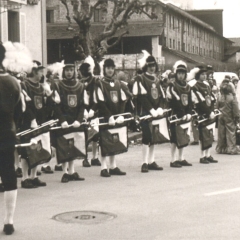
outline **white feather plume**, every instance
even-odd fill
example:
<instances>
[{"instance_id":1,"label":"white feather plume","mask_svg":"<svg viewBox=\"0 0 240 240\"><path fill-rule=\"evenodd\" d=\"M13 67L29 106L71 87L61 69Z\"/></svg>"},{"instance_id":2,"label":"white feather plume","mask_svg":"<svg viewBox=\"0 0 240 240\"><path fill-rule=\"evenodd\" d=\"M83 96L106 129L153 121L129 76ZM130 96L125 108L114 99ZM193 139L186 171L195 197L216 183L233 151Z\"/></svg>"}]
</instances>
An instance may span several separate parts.
<instances>
[{"instance_id":1,"label":"white feather plume","mask_svg":"<svg viewBox=\"0 0 240 240\"><path fill-rule=\"evenodd\" d=\"M169 70L166 70L162 75L163 78L168 78L168 75L173 71Z\"/></svg>"},{"instance_id":2,"label":"white feather plume","mask_svg":"<svg viewBox=\"0 0 240 240\"><path fill-rule=\"evenodd\" d=\"M32 61L32 57L30 52L27 47L20 43L5 42L3 45L5 47L6 51L5 58L3 62L3 65L7 71L10 71L14 73L20 73L24 72L29 73L32 71L33 62Z\"/></svg>"},{"instance_id":3,"label":"white feather plume","mask_svg":"<svg viewBox=\"0 0 240 240\"><path fill-rule=\"evenodd\" d=\"M195 79L196 74L198 73L200 69L196 67L192 69L187 75L187 81L189 81Z\"/></svg>"},{"instance_id":4,"label":"white feather plume","mask_svg":"<svg viewBox=\"0 0 240 240\"><path fill-rule=\"evenodd\" d=\"M64 61L64 60L60 62L57 62L53 64L48 65L47 70L51 72L53 75L56 74L57 74L60 80L62 78L62 74L64 66L65 66Z\"/></svg>"},{"instance_id":5,"label":"white feather plume","mask_svg":"<svg viewBox=\"0 0 240 240\"><path fill-rule=\"evenodd\" d=\"M176 70L179 65L184 65L187 69L187 65L184 61L180 60L176 62L173 67L173 72L176 73Z\"/></svg>"},{"instance_id":6,"label":"white feather plume","mask_svg":"<svg viewBox=\"0 0 240 240\"><path fill-rule=\"evenodd\" d=\"M90 70L92 74L93 75L95 64L93 58L89 55L84 61L84 63L88 63L90 66Z\"/></svg>"},{"instance_id":7,"label":"white feather plume","mask_svg":"<svg viewBox=\"0 0 240 240\"><path fill-rule=\"evenodd\" d=\"M142 58L138 60L138 61L140 68L143 68L145 66L147 58L151 55L145 50L142 50L143 56Z\"/></svg>"},{"instance_id":8,"label":"white feather plume","mask_svg":"<svg viewBox=\"0 0 240 240\"><path fill-rule=\"evenodd\" d=\"M103 67L105 59L104 59L99 63L100 69L100 76L102 76L103 78L104 74Z\"/></svg>"}]
</instances>

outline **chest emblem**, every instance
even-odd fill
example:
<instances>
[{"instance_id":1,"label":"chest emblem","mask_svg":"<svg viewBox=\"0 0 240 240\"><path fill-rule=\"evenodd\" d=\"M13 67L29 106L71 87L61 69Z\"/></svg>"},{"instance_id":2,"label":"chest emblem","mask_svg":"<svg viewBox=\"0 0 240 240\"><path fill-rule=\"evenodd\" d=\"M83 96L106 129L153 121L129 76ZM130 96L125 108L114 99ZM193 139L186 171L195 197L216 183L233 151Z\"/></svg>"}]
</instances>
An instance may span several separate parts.
<instances>
[{"instance_id":1,"label":"chest emblem","mask_svg":"<svg viewBox=\"0 0 240 240\"><path fill-rule=\"evenodd\" d=\"M77 96L75 95L68 95L68 106L71 107L76 107L77 105Z\"/></svg>"},{"instance_id":2,"label":"chest emblem","mask_svg":"<svg viewBox=\"0 0 240 240\"><path fill-rule=\"evenodd\" d=\"M206 105L210 107L211 105L211 98L208 94L208 96L205 96Z\"/></svg>"},{"instance_id":3,"label":"chest emblem","mask_svg":"<svg viewBox=\"0 0 240 240\"><path fill-rule=\"evenodd\" d=\"M42 109L43 105L43 100L41 96L34 96L34 102L36 109Z\"/></svg>"},{"instance_id":4,"label":"chest emblem","mask_svg":"<svg viewBox=\"0 0 240 240\"><path fill-rule=\"evenodd\" d=\"M156 89L156 85L154 82L152 85L151 91L151 95L154 100L158 99L159 98L159 94L157 88Z\"/></svg>"},{"instance_id":5,"label":"chest emblem","mask_svg":"<svg viewBox=\"0 0 240 240\"><path fill-rule=\"evenodd\" d=\"M117 103L118 101L118 96L117 91L110 91L110 93L111 99L113 103Z\"/></svg>"},{"instance_id":6,"label":"chest emblem","mask_svg":"<svg viewBox=\"0 0 240 240\"><path fill-rule=\"evenodd\" d=\"M188 104L188 95L186 94L181 94L181 99L183 106L187 106Z\"/></svg>"}]
</instances>

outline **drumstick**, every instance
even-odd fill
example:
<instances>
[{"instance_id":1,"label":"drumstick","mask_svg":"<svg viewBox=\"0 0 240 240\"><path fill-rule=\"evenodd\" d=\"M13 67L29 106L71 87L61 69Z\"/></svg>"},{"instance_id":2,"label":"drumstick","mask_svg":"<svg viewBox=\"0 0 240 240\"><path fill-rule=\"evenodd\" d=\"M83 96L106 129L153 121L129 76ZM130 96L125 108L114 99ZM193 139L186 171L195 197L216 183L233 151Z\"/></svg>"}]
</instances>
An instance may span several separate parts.
<instances>
[{"instance_id":1,"label":"drumstick","mask_svg":"<svg viewBox=\"0 0 240 240\"><path fill-rule=\"evenodd\" d=\"M139 118L140 120L144 120L149 119L154 117L151 115L147 115ZM164 109L163 112L163 114L167 112L169 112L173 109Z\"/></svg>"},{"instance_id":2,"label":"drumstick","mask_svg":"<svg viewBox=\"0 0 240 240\"><path fill-rule=\"evenodd\" d=\"M33 139L32 139L30 143L17 144L16 143L15 148L22 147L28 147L34 145L38 144L37 143L37 141Z\"/></svg>"},{"instance_id":3,"label":"drumstick","mask_svg":"<svg viewBox=\"0 0 240 240\"><path fill-rule=\"evenodd\" d=\"M60 126L56 127L53 127L49 129L52 130L64 129ZM80 126L85 125L89 125L89 123L88 122L84 122L80 124ZM73 127L73 124L69 125L68 124L68 128ZM65 129L67 129L66 127Z\"/></svg>"},{"instance_id":4,"label":"drumstick","mask_svg":"<svg viewBox=\"0 0 240 240\"><path fill-rule=\"evenodd\" d=\"M108 122L106 123L92 124L91 123L91 127L100 126L106 126L110 124ZM130 117L132 118L128 118L124 119L124 122L130 121L135 119L133 118L135 117ZM113 124L113 126L114 126L114 125Z\"/></svg>"}]
</instances>

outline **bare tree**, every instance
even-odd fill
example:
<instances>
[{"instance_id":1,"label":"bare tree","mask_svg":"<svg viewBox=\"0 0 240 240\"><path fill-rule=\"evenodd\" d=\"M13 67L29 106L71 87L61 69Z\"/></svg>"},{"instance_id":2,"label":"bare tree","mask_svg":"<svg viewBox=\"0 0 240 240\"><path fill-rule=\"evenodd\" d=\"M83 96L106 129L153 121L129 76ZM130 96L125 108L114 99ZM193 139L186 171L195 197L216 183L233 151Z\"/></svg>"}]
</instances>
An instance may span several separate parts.
<instances>
[{"instance_id":1,"label":"bare tree","mask_svg":"<svg viewBox=\"0 0 240 240\"><path fill-rule=\"evenodd\" d=\"M60 0L65 7L67 12L67 16L66 17L69 23L68 30L73 30L72 25L72 19L76 22L79 28L78 34L74 38L74 44L76 56L77 60L83 60L86 56L91 55L95 61L99 61L102 59L103 55L107 53L108 49L118 44L121 39L124 35L128 34L128 21L133 14L145 14L151 19L157 18L155 11L156 4L156 0L95 0L97 1L89 0ZM94 38L92 36L90 32L91 24L91 19L93 18L95 9L99 8L106 15L111 14L110 22L105 22L105 26L103 32ZM73 9L73 17L70 16L69 5L71 5ZM117 37L117 40L113 44L109 44L109 40ZM113 9L109 14L109 6L112 3Z\"/></svg>"}]
</instances>

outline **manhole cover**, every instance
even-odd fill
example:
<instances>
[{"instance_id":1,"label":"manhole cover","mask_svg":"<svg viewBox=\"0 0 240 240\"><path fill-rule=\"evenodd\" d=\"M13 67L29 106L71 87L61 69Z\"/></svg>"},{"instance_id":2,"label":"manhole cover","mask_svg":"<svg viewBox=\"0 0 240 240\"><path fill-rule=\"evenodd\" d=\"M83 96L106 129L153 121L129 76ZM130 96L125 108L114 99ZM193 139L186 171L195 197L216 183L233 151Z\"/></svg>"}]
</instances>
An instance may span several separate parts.
<instances>
[{"instance_id":1,"label":"manhole cover","mask_svg":"<svg viewBox=\"0 0 240 240\"><path fill-rule=\"evenodd\" d=\"M111 220L117 217L117 215L110 213L104 212L86 211L75 211L73 212L68 212L59 214L54 216L53 219L61 222L68 223L91 224L97 224L106 221Z\"/></svg>"}]
</instances>

